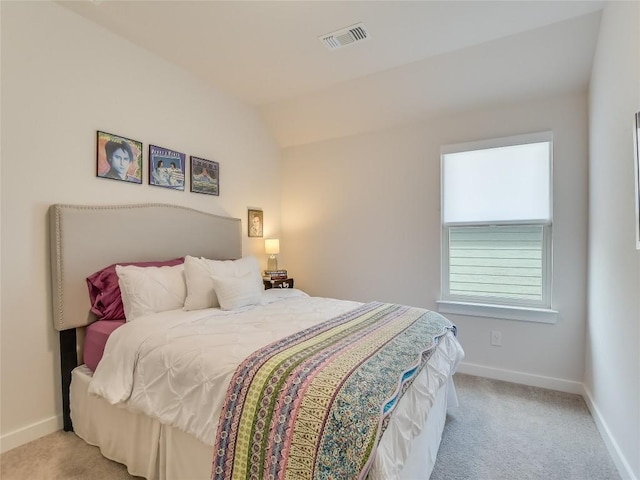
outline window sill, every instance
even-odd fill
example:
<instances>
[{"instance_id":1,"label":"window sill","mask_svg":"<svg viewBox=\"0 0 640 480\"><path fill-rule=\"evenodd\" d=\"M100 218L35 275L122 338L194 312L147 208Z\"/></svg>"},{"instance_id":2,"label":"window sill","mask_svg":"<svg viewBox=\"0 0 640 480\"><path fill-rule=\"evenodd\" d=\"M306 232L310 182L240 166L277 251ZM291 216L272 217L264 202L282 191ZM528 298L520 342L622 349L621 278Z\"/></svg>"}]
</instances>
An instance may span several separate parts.
<instances>
[{"instance_id":1,"label":"window sill","mask_svg":"<svg viewBox=\"0 0 640 480\"><path fill-rule=\"evenodd\" d=\"M557 318L558 312L554 310L541 308L523 307L507 306L451 301L437 301L439 312L446 313L513 320L552 324L557 323Z\"/></svg>"}]
</instances>

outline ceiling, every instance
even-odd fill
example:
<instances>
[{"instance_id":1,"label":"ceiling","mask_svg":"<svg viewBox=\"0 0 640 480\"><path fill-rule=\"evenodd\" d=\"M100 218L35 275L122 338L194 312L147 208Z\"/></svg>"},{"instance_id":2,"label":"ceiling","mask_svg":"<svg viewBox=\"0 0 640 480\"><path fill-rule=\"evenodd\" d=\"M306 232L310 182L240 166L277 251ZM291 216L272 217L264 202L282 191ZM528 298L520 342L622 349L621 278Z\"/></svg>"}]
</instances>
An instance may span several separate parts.
<instances>
[{"instance_id":1,"label":"ceiling","mask_svg":"<svg viewBox=\"0 0 640 480\"><path fill-rule=\"evenodd\" d=\"M603 1L481 1L186 1L148 1L82 0L57 3L175 64L258 109L280 145L289 146L360 133L472 108L544 97L587 88ZM330 52L319 40L319 36L363 21L371 38Z\"/></svg>"}]
</instances>

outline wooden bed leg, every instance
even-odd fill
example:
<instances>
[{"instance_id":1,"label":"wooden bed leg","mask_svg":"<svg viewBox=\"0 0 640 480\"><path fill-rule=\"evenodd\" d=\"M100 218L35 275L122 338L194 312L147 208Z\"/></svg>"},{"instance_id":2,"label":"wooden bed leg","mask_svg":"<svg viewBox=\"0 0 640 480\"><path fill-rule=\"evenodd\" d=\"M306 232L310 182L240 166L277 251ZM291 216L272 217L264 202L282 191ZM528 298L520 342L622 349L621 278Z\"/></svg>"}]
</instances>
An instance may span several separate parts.
<instances>
[{"instance_id":1,"label":"wooden bed leg","mask_svg":"<svg viewBox=\"0 0 640 480\"><path fill-rule=\"evenodd\" d=\"M76 328L60 331L60 352L61 368L62 390L63 416L63 427L64 431L73 431L73 427L70 414L70 394L71 372L77 365L76 338Z\"/></svg>"}]
</instances>

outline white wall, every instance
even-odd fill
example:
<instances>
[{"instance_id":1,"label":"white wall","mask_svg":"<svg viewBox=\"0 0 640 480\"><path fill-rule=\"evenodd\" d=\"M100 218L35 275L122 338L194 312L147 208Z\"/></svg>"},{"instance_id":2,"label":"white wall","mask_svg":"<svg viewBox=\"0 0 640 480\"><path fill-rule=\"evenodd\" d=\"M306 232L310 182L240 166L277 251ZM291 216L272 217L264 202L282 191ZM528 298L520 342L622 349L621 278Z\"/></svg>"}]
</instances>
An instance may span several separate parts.
<instances>
[{"instance_id":1,"label":"white wall","mask_svg":"<svg viewBox=\"0 0 640 480\"><path fill-rule=\"evenodd\" d=\"M52 2L1 2L2 66L2 139L1 204L2 210L1 273L1 427L2 451L60 428L61 397L60 390L58 333L52 328L46 214L49 205L55 203L100 204L108 203L165 202L241 218L246 229L246 210L248 206L265 208L265 235L277 233L280 227L280 151L254 110L195 79L180 69L89 22ZM145 182L147 178L147 151L150 143L220 162L221 180L220 197L177 191L146 185L136 185L96 178L95 154L97 129L125 136L144 142ZM244 238L243 254L258 253L264 260L262 240Z\"/></svg>"},{"instance_id":2,"label":"white wall","mask_svg":"<svg viewBox=\"0 0 640 480\"><path fill-rule=\"evenodd\" d=\"M449 315L459 328L459 337L466 352L465 368L472 373L580 392L583 375L586 309L587 189L587 100L586 91L560 97L480 111L399 128L285 149L283 167L283 236L281 245L297 285L315 295L354 299L363 301L376 300L403 303L435 309L440 290L440 145L547 130L554 131L554 276L553 305L560 313L556 325ZM503 347L490 347L490 330L500 330L503 335Z\"/></svg>"},{"instance_id":3,"label":"white wall","mask_svg":"<svg viewBox=\"0 0 640 480\"><path fill-rule=\"evenodd\" d=\"M625 473L624 478L640 478L640 252L635 247L634 181L632 132L634 113L640 111L640 2L608 2L603 14L591 81L589 127L590 140L589 247L588 319L585 384L594 415L605 433L620 469Z\"/></svg>"}]
</instances>

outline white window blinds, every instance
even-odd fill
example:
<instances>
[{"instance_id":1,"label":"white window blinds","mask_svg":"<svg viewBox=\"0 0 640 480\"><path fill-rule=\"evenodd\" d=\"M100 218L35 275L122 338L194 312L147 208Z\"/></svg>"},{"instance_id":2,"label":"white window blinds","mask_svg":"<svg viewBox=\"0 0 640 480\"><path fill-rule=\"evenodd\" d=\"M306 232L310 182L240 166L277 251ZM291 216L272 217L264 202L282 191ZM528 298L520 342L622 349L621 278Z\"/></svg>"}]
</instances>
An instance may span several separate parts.
<instances>
[{"instance_id":1,"label":"white window blinds","mask_svg":"<svg viewBox=\"0 0 640 480\"><path fill-rule=\"evenodd\" d=\"M477 224L508 223L548 224L551 222L550 193L551 143L550 139L545 141L493 148L484 148L442 154L443 204L443 225L471 223Z\"/></svg>"}]
</instances>

